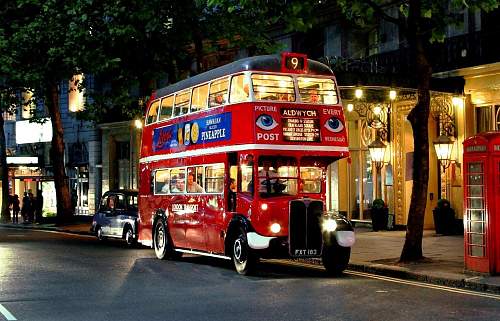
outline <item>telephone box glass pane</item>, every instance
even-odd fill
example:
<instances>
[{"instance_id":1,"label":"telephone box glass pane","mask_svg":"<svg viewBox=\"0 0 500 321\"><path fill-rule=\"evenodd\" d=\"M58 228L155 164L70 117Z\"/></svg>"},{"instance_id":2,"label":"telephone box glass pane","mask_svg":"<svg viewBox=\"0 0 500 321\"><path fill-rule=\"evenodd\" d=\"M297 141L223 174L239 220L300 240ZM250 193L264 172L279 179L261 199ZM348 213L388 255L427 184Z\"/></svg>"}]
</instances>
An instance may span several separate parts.
<instances>
[{"instance_id":1,"label":"telephone box glass pane","mask_svg":"<svg viewBox=\"0 0 500 321\"><path fill-rule=\"evenodd\" d=\"M473 221L483 221L484 219L484 210L469 210L470 220Z\"/></svg>"},{"instance_id":2,"label":"telephone box glass pane","mask_svg":"<svg viewBox=\"0 0 500 321\"><path fill-rule=\"evenodd\" d=\"M479 245L484 245L484 235L480 234L469 234L469 242L470 244Z\"/></svg>"},{"instance_id":3,"label":"telephone box glass pane","mask_svg":"<svg viewBox=\"0 0 500 321\"><path fill-rule=\"evenodd\" d=\"M483 222L470 222L470 232L475 233L484 233L483 226L484 228L484 226Z\"/></svg>"},{"instance_id":4,"label":"telephone box glass pane","mask_svg":"<svg viewBox=\"0 0 500 321\"><path fill-rule=\"evenodd\" d=\"M472 209L483 209L483 199L469 199L469 208Z\"/></svg>"},{"instance_id":5,"label":"telephone box glass pane","mask_svg":"<svg viewBox=\"0 0 500 321\"><path fill-rule=\"evenodd\" d=\"M473 256L480 257L484 256L484 248L479 246L470 246L469 248L470 256Z\"/></svg>"},{"instance_id":6,"label":"telephone box glass pane","mask_svg":"<svg viewBox=\"0 0 500 321\"><path fill-rule=\"evenodd\" d=\"M483 175L477 174L470 174L469 177L469 184L472 185L483 185Z\"/></svg>"},{"instance_id":7,"label":"telephone box glass pane","mask_svg":"<svg viewBox=\"0 0 500 321\"><path fill-rule=\"evenodd\" d=\"M481 173L483 172L483 168L482 163L469 163L469 172L472 173Z\"/></svg>"},{"instance_id":8,"label":"telephone box glass pane","mask_svg":"<svg viewBox=\"0 0 500 321\"><path fill-rule=\"evenodd\" d=\"M476 185L474 186L469 186L469 196L472 197L482 197L483 195L483 187L481 186Z\"/></svg>"}]
</instances>

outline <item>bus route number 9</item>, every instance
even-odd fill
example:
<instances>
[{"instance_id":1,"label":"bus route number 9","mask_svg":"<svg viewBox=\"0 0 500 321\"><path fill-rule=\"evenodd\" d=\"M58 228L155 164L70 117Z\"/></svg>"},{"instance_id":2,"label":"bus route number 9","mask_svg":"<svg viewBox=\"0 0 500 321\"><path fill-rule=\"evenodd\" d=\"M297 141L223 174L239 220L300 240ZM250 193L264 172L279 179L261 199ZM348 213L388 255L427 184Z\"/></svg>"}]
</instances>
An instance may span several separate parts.
<instances>
[{"instance_id":1,"label":"bus route number 9","mask_svg":"<svg viewBox=\"0 0 500 321\"><path fill-rule=\"evenodd\" d=\"M295 57L291 56L293 57L286 57L286 63L285 61L286 67L287 69L292 70L303 70L304 68L304 58L300 57Z\"/></svg>"}]
</instances>

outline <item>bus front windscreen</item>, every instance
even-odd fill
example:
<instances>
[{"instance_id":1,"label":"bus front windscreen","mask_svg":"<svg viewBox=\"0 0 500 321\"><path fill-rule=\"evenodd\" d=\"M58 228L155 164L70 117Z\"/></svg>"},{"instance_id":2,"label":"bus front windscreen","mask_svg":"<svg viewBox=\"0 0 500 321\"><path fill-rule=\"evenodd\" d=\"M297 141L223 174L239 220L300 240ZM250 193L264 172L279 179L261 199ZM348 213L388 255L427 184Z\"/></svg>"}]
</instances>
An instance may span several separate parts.
<instances>
[{"instance_id":1,"label":"bus front windscreen","mask_svg":"<svg viewBox=\"0 0 500 321\"><path fill-rule=\"evenodd\" d=\"M270 197L288 195L297 195L298 191L298 171L297 160L293 157L260 156L258 166L258 191L262 197Z\"/></svg>"}]
</instances>

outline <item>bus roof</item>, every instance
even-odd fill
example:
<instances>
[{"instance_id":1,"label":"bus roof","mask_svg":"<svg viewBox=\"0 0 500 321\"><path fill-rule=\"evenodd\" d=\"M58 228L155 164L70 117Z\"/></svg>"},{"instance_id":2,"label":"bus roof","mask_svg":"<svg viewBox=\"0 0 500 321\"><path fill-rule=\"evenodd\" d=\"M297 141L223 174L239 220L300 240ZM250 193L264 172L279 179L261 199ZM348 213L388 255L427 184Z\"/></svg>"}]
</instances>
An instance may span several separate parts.
<instances>
[{"instance_id":1,"label":"bus roof","mask_svg":"<svg viewBox=\"0 0 500 321\"><path fill-rule=\"evenodd\" d=\"M166 87L156 90L156 97L163 97L178 91L228 75L244 71L256 71L277 72L281 72L281 61L282 57L277 54L275 55L268 55L249 57L238 60L234 62L208 71L186 79ZM308 68L308 75L317 75L332 76L333 74L332 70L324 64L307 58Z\"/></svg>"}]
</instances>

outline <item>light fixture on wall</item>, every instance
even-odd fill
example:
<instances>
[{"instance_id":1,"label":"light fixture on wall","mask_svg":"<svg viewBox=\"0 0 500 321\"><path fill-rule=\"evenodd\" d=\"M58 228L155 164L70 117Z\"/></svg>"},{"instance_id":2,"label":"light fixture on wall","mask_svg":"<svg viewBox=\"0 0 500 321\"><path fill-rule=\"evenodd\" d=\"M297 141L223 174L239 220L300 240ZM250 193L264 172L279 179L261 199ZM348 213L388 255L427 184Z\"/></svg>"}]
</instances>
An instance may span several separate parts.
<instances>
[{"instance_id":1,"label":"light fixture on wall","mask_svg":"<svg viewBox=\"0 0 500 321\"><path fill-rule=\"evenodd\" d=\"M385 143L383 143L379 136L373 142L368 145L368 148L370 153L371 159L374 164L376 168L380 170L383 166L384 165L385 153L387 146Z\"/></svg>"},{"instance_id":2,"label":"light fixture on wall","mask_svg":"<svg viewBox=\"0 0 500 321\"><path fill-rule=\"evenodd\" d=\"M450 137L446 135L441 134L438 138L433 141L433 142L437 157L444 171L451 165L452 159L452 155L454 140Z\"/></svg>"}]
</instances>

